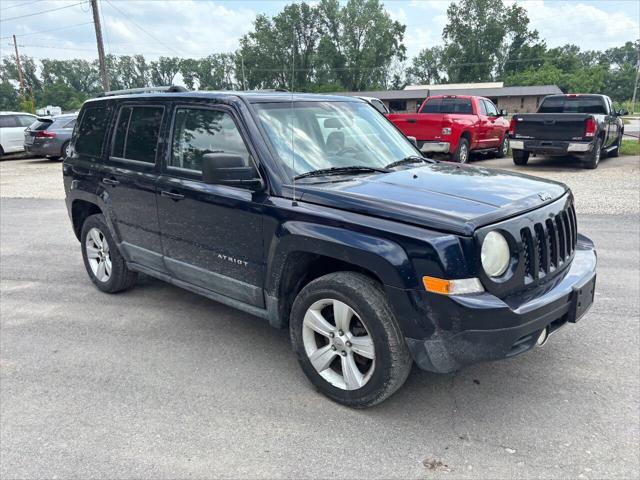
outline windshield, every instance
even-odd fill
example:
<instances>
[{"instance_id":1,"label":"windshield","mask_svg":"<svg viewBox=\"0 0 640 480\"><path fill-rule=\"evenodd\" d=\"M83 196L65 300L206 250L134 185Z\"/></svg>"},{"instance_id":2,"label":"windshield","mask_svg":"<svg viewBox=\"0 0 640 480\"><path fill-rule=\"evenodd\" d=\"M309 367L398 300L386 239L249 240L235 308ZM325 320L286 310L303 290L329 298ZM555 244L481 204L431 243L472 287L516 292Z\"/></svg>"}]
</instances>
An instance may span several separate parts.
<instances>
[{"instance_id":1,"label":"windshield","mask_svg":"<svg viewBox=\"0 0 640 480\"><path fill-rule=\"evenodd\" d=\"M380 168L407 157L420 154L415 147L378 112L365 103L347 102L281 102L255 104L259 119L270 141L277 153L288 175L292 178L312 171L340 167L361 167Z\"/></svg>"},{"instance_id":2,"label":"windshield","mask_svg":"<svg viewBox=\"0 0 640 480\"><path fill-rule=\"evenodd\" d=\"M599 97L546 97L539 108L538 113L574 113L597 114L607 114L603 98Z\"/></svg>"}]
</instances>

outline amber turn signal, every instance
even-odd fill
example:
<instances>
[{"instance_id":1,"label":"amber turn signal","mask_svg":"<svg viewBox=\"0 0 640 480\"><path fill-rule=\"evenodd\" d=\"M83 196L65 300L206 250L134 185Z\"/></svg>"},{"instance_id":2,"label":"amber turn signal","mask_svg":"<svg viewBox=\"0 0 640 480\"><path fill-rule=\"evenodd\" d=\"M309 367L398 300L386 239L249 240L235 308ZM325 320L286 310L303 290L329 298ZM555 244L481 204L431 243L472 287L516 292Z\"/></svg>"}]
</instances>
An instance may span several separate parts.
<instances>
[{"instance_id":1,"label":"amber turn signal","mask_svg":"<svg viewBox=\"0 0 640 480\"><path fill-rule=\"evenodd\" d=\"M427 276L423 276L422 279L425 290L434 293L445 295L460 295L465 294L480 293L484 291L484 289L479 279L473 278L450 280Z\"/></svg>"}]
</instances>

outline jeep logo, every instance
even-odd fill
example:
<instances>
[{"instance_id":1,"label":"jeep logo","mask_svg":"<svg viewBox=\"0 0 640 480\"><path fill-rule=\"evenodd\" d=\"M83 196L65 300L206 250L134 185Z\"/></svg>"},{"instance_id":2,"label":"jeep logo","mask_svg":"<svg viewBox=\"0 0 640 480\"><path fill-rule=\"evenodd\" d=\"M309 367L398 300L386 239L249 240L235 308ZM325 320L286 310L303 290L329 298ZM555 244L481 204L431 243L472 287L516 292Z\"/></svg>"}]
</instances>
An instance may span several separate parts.
<instances>
[{"instance_id":1,"label":"jeep logo","mask_svg":"<svg viewBox=\"0 0 640 480\"><path fill-rule=\"evenodd\" d=\"M538 192L538 196L542 201L546 201L551 200L552 196L549 194L544 192L540 192L539 194Z\"/></svg>"}]
</instances>

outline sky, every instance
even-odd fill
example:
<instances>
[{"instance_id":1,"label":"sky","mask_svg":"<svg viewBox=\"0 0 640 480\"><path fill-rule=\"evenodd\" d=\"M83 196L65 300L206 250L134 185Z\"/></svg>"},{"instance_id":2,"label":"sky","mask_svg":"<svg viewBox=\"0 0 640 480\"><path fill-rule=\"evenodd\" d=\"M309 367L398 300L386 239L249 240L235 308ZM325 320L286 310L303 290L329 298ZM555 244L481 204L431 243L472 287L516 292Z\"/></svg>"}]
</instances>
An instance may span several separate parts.
<instances>
[{"instance_id":1,"label":"sky","mask_svg":"<svg viewBox=\"0 0 640 480\"><path fill-rule=\"evenodd\" d=\"M160 56L201 57L211 54L234 51L238 46L239 38L251 29L253 19L258 14L274 15L293 0L242 1L238 0L99 0L106 54L143 54L150 60ZM76 58L93 59L97 57L95 36L90 5L87 0L0 0L0 56L13 55L12 35L16 34L20 53L34 57L63 59ZM532 28L537 29L549 47L572 43L583 49L604 49L640 38L640 0L505 0L506 3L517 3L527 9ZM391 17L405 24L407 28L404 41L409 59L418 54L421 49L442 43L442 29L446 22L446 10L451 0L385 0L384 4Z\"/></svg>"}]
</instances>

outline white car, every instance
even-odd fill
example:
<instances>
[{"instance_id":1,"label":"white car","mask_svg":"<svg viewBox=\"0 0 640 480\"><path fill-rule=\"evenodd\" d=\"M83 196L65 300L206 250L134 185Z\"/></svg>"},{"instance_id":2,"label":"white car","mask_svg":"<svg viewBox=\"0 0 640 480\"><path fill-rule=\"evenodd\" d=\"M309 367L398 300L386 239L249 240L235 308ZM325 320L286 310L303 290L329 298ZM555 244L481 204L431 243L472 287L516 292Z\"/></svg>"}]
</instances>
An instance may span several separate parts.
<instances>
[{"instance_id":1,"label":"white car","mask_svg":"<svg viewBox=\"0 0 640 480\"><path fill-rule=\"evenodd\" d=\"M20 152L24 151L24 132L26 128L35 122L36 116L29 113L21 112L8 112L2 111L0 114L0 156L10 153Z\"/></svg>"}]
</instances>

